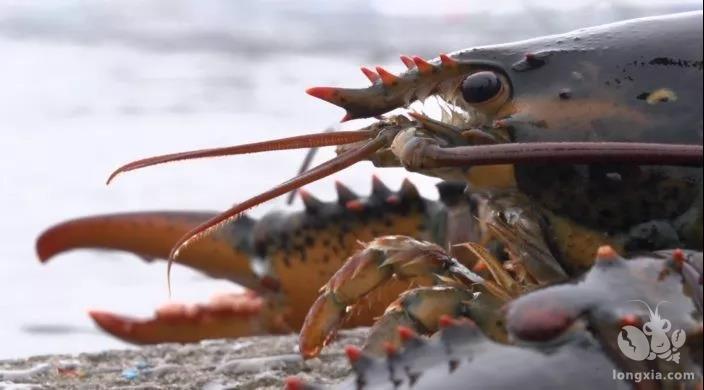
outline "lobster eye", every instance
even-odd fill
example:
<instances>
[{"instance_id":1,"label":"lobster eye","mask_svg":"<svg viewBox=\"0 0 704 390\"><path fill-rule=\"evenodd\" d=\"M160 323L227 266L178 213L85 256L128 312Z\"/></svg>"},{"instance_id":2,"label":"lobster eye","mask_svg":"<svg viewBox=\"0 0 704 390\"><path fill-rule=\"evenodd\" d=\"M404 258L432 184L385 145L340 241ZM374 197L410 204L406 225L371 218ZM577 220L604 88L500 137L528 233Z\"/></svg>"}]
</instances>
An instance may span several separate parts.
<instances>
[{"instance_id":1,"label":"lobster eye","mask_svg":"<svg viewBox=\"0 0 704 390\"><path fill-rule=\"evenodd\" d=\"M471 104L474 104L486 102L499 95L502 90L503 84L502 80L496 73L489 71L482 71L470 75L465 78L461 85L462 95L465 101Z\"/></svg>"}]
</instances>

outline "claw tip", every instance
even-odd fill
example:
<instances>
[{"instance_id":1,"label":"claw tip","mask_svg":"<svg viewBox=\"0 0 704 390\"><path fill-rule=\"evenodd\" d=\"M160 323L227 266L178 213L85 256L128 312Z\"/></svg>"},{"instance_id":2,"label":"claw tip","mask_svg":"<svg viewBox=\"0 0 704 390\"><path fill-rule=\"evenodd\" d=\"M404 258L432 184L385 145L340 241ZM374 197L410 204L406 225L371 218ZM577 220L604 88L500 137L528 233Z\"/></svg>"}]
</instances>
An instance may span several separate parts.
<instances>
[{"instance_id":1,"label":"claw tip","mask_svg":"<svg viewBox=\"0 0 704 390\"><path fill-rule=\"evenodd\" d=\"M117 334L124 335L129 334L132 329L132 322L124 318L108 312L97 310L89 310L88 314L99 327L113 334Z\"/></svg>"},{"instance_id":2,"label":"claw tip","mask_svg":"<svg viewBox=\"0 0 704 390\"><path fill-rule=\"evenodd\" d=\"M60 251L60 245L57 240L52 233L55 233L55 229L49 229L40 235L36 242L36 246L35 246L37 255L41 263L45 263L53 256Z\"/></svg>"}]
</instances>

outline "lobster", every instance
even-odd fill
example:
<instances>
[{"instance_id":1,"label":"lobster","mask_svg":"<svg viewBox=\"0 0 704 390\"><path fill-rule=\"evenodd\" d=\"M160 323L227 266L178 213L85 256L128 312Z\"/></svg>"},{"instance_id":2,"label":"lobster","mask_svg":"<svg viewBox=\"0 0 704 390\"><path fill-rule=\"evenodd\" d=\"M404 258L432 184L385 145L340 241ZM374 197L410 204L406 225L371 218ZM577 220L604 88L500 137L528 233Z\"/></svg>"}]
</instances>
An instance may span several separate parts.
<instances>
[{"instance_id":1,"label":"lobster","mask_svg":"<svg viewBox=\"0 0 704 390\"><path fill-rule=\"evenodd\" d=\"M360 130L308 135L258 143L157 156L123 165L111 175L177 160L295 148L338 146L338 156L219 214L168 224L172 236L154 242L96 230L94 226L126 226L141 218L147 225L163 215L103 217L74 221L51 229L37 241L41 259L65 249L82 246L111 246L140 252L159 242L158 256L172 244L168 259L196 264L204 258L221 259L254 242L258 265L230 277L257 292L263 284L276 291L289 274L298 277L278 298L262 299L261 294L238 296L228 310L258 315L244 334L300 329L300 351L306 358L316 357L342 324L369 324L382 305L391 302L373 325L363 352L354 346L346 349L356 374L351 387L417 387L445 385L465 388L470 377L478 388L527 383L540 388L560 388L567 384L629 386L597 375L610 375L609 369L634 370L654 366L662 373L675 370L670 363L656 362L633 363L615 348L621 344L636 351L645 347L620 326L645 326L642 309L624 311L624 304L637 299L654 308L662 301L675 302L668 318L678 332L669 345L693 377L680 383L701 385L702 283L702 12L695 12L632 20L514 43L470 49L442 55L432 61L402 55L407 71L397 76L382 68L361 68L373 85L360 89L315 86L306 92L346 109L343 121L378 116L379 121ZM399 194L372 195L362 208L348 201L331 207L302 192L307 215L317 215L319 237L307 235L312 223L284 221L278 213L263 219L264 234L255 227L248 243L241 243L231 232L253 222L242 215L250 208L331 174L366 159L381 167L396 166L462 184L439 205L425 204L407 233L390 222L389 233L376 228L361 249L332 271L316 260L305 264L305 276L280 271L282 264L306 263L309 249L330 235L338 211L350 212L379 204L377 220L359 220L362 231L399 205L408 205L408 185ZM150 322L149 335L168 333L169 322L187 318L213 324L220 320L211 314L228 305L216 302L196 309L181 307ZM387 112L436 97L442 113L439 120L418 111L384 117ZM93 317L106 328L134 333L136 322L96 312ZM304 318L290 303L322 286ZM210 273L221 276L244 262L207 261ZM510 376L499 370L498 362L532 363ZM335 272L313 287L312 273ZM288 379L288 388L309 387L297 378ZM674 385L662 378L645 383L657 387ZM561 375L551 375L557 362L569 366ZM443 329L430 343L418 336ZM417 220L428 220L443 226L435 231ZM279 280L261 270L276 268ZM202 338L192 327L191 339ZM89 238L74 234L82 229Z\"/></svg>"}]
</instances>

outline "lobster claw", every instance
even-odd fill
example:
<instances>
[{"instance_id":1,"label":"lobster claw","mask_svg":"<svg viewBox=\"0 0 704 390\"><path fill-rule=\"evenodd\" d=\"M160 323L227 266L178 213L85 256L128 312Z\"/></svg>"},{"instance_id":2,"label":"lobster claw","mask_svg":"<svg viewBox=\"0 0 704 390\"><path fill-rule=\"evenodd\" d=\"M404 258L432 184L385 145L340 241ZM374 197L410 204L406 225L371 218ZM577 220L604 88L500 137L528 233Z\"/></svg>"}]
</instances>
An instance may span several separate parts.
<instances>
[{"instance_id":1,"label":"lobster claw","mask_svg":"<svg viewBox=\"0 0 704 390\"><path fill-rule=\"evenodd\" d=\"M172 303L159 308L153 317L148 319L136 318L95 310L88 313L100 328L125 341L138 344L149 344L163 342L193 342L205 339L235 337L286 332L288 328L280 317L284 309L248 290L244 293L217 296L204 304L188 305ZM136 254L145 259L166 258L175 243L184 233L216 214L204 212L143 212L97 216L77 219L61 223L45 231L37 240L36 249L41 262L46 262L57 254L74 249L87 248L124 250ZM217 233L207 236L185 249L177 262L214 277L224 278L253 289L264 290L269 286L252 271L250 265L249 240L255 221L249 218L243 217L229 223Z\"/></svg>"},{"instance_id":2,"label":"lobster claw","mask_svg":"<svg viewBox=\"0 0 704 390\"><path fill-rule=\"evenodd\" d=\"M141 212L95 216L71 220L51 227L41 234L36 243L36 249L40 261L45 262L58 254L71 250L83 248L124 250L136 254L145 259L166 259L175 242L185 233L216 214L207 212ZM247 237L255 222L249 218L243 217L228 224L227 228L200 241L185 250L178 262L214 277L228 279L249 288L258 288L259 280L250 268Z\"/></svg>"},{"instance_id":3,"label":"lobster claw","mask_svg":"<svg viewBox=\"0 0 704 390\"><path fill-rule=\"evenodd\" d=\"M212 298L208 303L192 305L173 303L165 305L156 310L154 317L147 319L134 318L101 311L93 310L88 313L99 327L120 339L135 344L150 344L166 342L195 342L205 339L242 337L255 335L284 333L288 330L281 317L266 304L266 300L250 291L244 293L221 295Z\"/></svg>"}]
</instances>

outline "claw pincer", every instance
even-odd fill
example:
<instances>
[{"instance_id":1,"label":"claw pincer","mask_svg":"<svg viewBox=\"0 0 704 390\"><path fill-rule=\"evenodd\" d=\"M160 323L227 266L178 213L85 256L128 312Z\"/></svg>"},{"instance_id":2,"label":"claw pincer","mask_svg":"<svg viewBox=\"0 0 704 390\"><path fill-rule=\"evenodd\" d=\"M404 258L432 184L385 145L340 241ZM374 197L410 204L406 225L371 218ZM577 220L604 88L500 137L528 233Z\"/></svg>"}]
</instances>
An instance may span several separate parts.
<instances>
[{"instance_id":1,"label":"claw pincer","mask_svg":"<svg viewBox=\"0 0 704 390\"><path fill-rule=\"evenodd\" d=\"M316 298L319 289L358 247L358 241L372 240L376 235L397 232L428 240L436 234L432 225L444 209L436 202L424 199L410 181L404 180L399 191L392 191L375 176L372 181L372 193L367 197L359 196L339 181L335 185L337 200L325 202L304 191L300 194L305 207L302 211L288 213L272 212L257 220L244 216L225 224L217 231L188 246L175 261L212 277L230 280L247 289L244 293L224 294L209 302L198 304L168 304L156 310L152 318L137 318L94 309L89 314L100 328L123 340L138 344L149 344L161 342L192 342L204 339L291 332L300 329L307 311ZM204 212L145 212L107 215L76 219L52 227L42 234L37 242L37 251L43 261L70 250L87 248L121 250L131 252L148 261L167 258L176 241L186 233L216 214ZM379 298L359 307L348 326L370 324L399 293L408 288L407 283L394 283L383 287ZM305 278L309 283L301 286L300 279Z\"/></svg>"}]
</instances>

